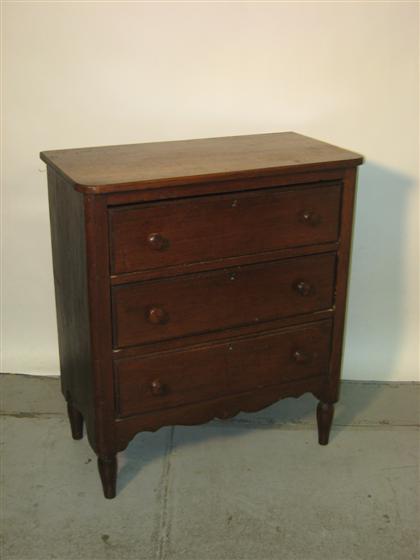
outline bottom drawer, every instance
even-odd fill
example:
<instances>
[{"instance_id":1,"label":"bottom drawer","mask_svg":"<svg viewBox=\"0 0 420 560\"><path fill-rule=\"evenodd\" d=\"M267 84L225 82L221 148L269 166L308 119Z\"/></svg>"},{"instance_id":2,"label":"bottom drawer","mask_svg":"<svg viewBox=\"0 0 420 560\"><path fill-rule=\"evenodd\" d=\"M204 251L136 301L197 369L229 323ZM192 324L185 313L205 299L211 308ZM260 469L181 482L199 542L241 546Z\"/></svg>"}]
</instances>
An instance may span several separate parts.
<instances>
[{"instance_id":1,"label":"bottom drawer","mask_svg":"<svg viewBox=\"0 0 420 560\"><path fill-rule=\"evenodd\" d=\"M144 356L140 358L124 358L114 361L115 374L117 409L119 417L123 417L213 399L221 396L238 393L291 381L327 374L330 350L331 320L318 323L285 329L268 333L240 338L217 344Z\"/></svg>"}]
</instances>

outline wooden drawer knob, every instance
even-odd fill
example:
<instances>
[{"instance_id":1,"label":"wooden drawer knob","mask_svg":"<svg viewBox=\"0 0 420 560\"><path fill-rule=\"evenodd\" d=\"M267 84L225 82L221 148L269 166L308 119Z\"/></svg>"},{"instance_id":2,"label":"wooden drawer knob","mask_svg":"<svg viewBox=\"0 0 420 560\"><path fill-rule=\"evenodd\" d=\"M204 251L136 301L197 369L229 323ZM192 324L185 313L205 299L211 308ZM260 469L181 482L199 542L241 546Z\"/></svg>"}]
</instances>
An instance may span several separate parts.
<instances>
[{"instance_id":1,"label":"wooden drawer knob","mask_svg":"<svg viewBox=\"0 0 420 560\"><path fill-rule=\"evenodd\" d=\"M318 214L314 212L308 211L310 210L306 210L300 213L300 221L303 223L313 226L317 226L321 221L321 216Z\"/></svg>"},{"instance_id":2,"label":"wooden drawer knob","mask_svg":"<svg viewBox=\"0 0 420 560\"><path fill-rule=\"evenodd\" d=\"M147 238L149 246L153 249L158 251L163 250L168 246L168 241L159 233L150 233Z\"/></svg>"},{"instance_id":3,"label":"wooden drawer knob","mask_svg":"<svg viewBox=\"0 0 420 560\"><path fill-rule=\"evenodd\" d=\"M293 358L296 363L301 364L305 364L309 362L311 358L309 354L302 350L296 350L293 354Z\"/></svg>"},{"instance_id":4,"label":"wooden drawer knob","mask_svg":"<svg viewBox=\"0 0 420 560\"><path fill-rule=\"evenodd\" d=\"M165 386L161 383L159 379L156 379L151 382L151 391L154 396L160 396L164 394L165 390Z\"/></svg>"},{"instance_id":5,"label":"wooden drawer knob","mask_svg":"<svg viewBox=\"0 0 420 560\"><path fill-rule=\"evenodd\" d=\"M313 288L311 284L307 282L303 281L298 281L295 285L294 287L297 292L302 296L306 296L310 295L313 291Z\"/></svg>"},{"instance_id":6,"label":"wooden drawer knob","mask_svg":"<svg viewBox=\"0 0 420 560\"><path fill-rule=\"evenodd\" d=\"M164 324L166 323L168 319L168 315L165 310L159 307L154 307L150 308L147 314L147 318L151 323L156 324Z\"/></svg>"}]
</instances>

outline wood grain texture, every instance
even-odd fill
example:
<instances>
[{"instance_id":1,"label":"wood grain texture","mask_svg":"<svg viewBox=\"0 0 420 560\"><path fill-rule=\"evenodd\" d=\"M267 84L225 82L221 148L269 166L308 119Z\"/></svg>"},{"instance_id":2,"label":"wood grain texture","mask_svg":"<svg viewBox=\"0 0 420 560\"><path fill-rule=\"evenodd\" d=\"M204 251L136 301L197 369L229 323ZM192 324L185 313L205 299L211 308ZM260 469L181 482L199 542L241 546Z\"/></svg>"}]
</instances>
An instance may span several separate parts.
<instances>
[{"instance_id":1,"label":"wood grain texture","mask_svg":"<svg viewBox=\"0 0 420 560\"><path fill-rule=\"evenodd\" d=\"M145 186L196 183L201 181L230 179L269 175L293 171L309 171L345 167L360 164L362 160L360 155L308 137L291 132L277 133L167 142L162 142L65 150L46 151L41 153L41 159L58 171L80 190L87 192L102 193L141 188Z\"/></svg>"},{"instance_id":2,"label":"wood grain texture","mask_svg":"<svg viewBox=\"0 0 420 560\"><path fill-rule=\"evenodd\" d=\"M84 418L91 443L95 446L94 389L92 381L92 353L90 331L89 304L87 277L87 263L85 225L84 197L64 183L62 178L49 167L48 172L48 186L55 292L62 391L71 408ZM76 433L78 427L73 423Z\"/></svg>"},{"instance_id":3,"label":"wood grain texture","mask_svg":"<svg viewBox=\"0 0 420 560\"><path fill-rule=\"evenodd\" d=\"M112 291L113 307L114 347L124 347L200 333L214 331L296 315L327 309L333 305L333 295L335 260L334 253L296 258L205 273L114 287ZM308 294L299 290L300 282L308 286ZM159 312L160 320L155 317Z\"/></svg>"},{"instance_id":4,"label":"wood grain texture","mask_svg":"<svg viewBox=\"0 0 420 560\"><path fill-rule=\"evenodd\" d=\"M308 392L313 394L316 398L320 399L324 389L326 381L325 376L321 376L264 387L247 392L219 397L214 399L163 410L149 412L141 415L132 416L116 420L117 439L119 446L118 451L125 449L130 441L140 431L156 431L165 425L195 425L204 423L214 419L225 419L233 417L241 412L254 412L262 409L283 398L292 397L296 398Z\"/></svg>"},{"instance_id":5,"label":"wood grain texture","mask_svg":"<svg viewBox=\"0 0 420 560\"><path fill-rule=\"evenodd\" d=\"M96 430L95 452L101 456L112 456L116 445L114 424L115 410L114 385L112 361L112 340L111 305L109 283L109 274L108 225L106 200L102 197L84 195L87 264L87 276L89 299L90 333L92 352L92 365L91 372L94 391L94 403Z\"/></svg>"},{"instance_id":6,"label":"wood grain texture","mask_svg":"<svg viewBox=\"0 0 420 560\"><path fill-rule=\"evenodd\" d=\"M244 336L268 333L288 327L331 319L334 315L334 310L332 306L330 309L299 315L295 315L266 322L260 322L240 327L233 327L224 329L219 331L202 333L180 338L176 338L143 344L140 346L135 346L124 348L114 348L113 353L114 359L144 356L184 348L194 348L209 343L236 339Z\"/></svg>"},{"instance_id":7,"label":"wood grain texture","mask_svg":"<svg viewBox=\"0 0 420 560\"><path fill-rule=\"evenodd\" d=\"M332 338L332 349L328 389L324 396L325 403L333 403L338 400L341 374L341 368L343 353L343 347L346 311L347 299L347 290L349 275L353 226L354 205L355 201L357 169L353 168L346 171L343 188L343 199L341 211L341 219L340 244L337 255L336 288L334 323Z\"/></svg>"},{"instance_id":8,"label":"wood grain texture","mask_svg":"<svg viewBox=\"0 0 420 560\"><path fill-rule=\"evenodd\" d=\"M255 253L233 257L220 258L209 261L202 261L190 263L181 263L177 265L143 270L129 273L115 274L111 273L110 281L113 286L133 283L165 277L173 277L182 275L229 268L237 266L242 266L291 258L301 256L336 252L339 247L339 240L332 242L287 248L274 251Z\"/></svg>"},{"instance_id":9,"label":"wood grain texture","mask_svg":"<svg viewBox=\"0 0 420 560\"><path fill-rule=\"evenodd\" d=\"M294 247L337 241L338 234L341 185L336 185L288 189L270 189L216 196L209 196L165 202L120 207L110 212L111 272L115 274L207 261L244 255L250 255Z\"/></svg>"},{"instance_id":10,"label":"wood grain texture","mask_svg":"<svg viewBox=\"0 0 420 560\"><path fill-rule=\"evenodd\" d=\"M237 179L225 179L216 181L211 179L175 184L143 186L139 189L121 187L118 192L105 193L101 196L106 197L108 205L112 207L137 203L179 199L190 197L238 192L245 192L259 189L297 186L302 185L310 185L317 186L321 182L342 182L346 167L341 167L330 169L320 169L316 171L308 172L298 170L265 176L254 176Z\"/></svg>"},{"instance_id":11,"label":"wood grain texture","mask_svg":"<svg viewBox=\"0 0 420 560\"><path fill-rule=\"evenodd\" d=\"M121 417L180 406L191 403L214 399L221 396L249 391L271 385L323 375L327 377L330 349L331 320L250 337L244 337L220 344L212 344L207 346L126 359L116 360L115 364L118 410Z\"/></svg>"},{"instance_id":12,"label":"wood grain texture","mask_svg":"<svg viewBox=\"0 0 420 560\"><path fill-rule=\"evenodd\" d=\"M116 455L139 431L154 431L166 425L194 425L216 418L229 418L241 411L257 411L282 398L312 392L320 401L317 411L319 443L327 444L333 416L333 403L338 400L357 164L362 162L361 156L293 133L263 135L47 152L41 155L48 164L50 213L62 383L73 436L80 439L85 422L89 440L98 457L98 466L106 498L115 497L117 469Z\"/></svg>"}]
</instances>

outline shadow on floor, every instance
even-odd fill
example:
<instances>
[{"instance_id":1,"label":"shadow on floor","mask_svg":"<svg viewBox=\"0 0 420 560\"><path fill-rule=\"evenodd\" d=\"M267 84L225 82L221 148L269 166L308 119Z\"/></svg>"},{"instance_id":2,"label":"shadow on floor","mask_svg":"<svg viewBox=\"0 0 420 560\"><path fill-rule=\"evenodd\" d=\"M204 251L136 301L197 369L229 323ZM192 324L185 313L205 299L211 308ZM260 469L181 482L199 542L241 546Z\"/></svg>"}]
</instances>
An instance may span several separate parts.
<instances>
[{"instance_id":1,"label":"shadow on floor","mask_svg":"<svg viewBox=\"0 0 420 560\"><path fill-rule=\"evenodd\" d=\"M415 393L420 387L415 384L388 384L360 382L343 382L340 400L336 407L336 411L330 438L330 445L340 438L340 434L350 426L415 424L415 400L407 405L405 396L410 390L410 386L415 388ZM190 435L182 440L182 445L193 445L207 440L210 446L213 438L238 437L250 430L267 429L297 429L306 427L313 430L313 443L317 445L316 411L317 399L309 393L297 399L291 398L284 399L265 409L256 413L242 413L228 420L215 420L207 424L181 428L190 431ZM128 485L139 473L144 465L162 457L162 447L157 443L153 433L140 433L132 440L126 450L120 454L120 471L118 477L119 491ZM174 430L180 427L166 427L165 448L163 452L166 459L172 451ZM410 411L410 417L404 417L402 409L406 405Z\"/></svg>"}]
</instances>

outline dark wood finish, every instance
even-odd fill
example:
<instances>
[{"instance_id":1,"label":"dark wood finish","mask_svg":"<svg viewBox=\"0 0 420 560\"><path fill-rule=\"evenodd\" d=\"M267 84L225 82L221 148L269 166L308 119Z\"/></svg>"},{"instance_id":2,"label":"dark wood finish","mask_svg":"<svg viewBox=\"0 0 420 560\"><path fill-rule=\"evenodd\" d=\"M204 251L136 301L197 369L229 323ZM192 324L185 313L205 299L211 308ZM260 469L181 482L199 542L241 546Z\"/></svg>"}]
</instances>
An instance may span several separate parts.
<instances>
[{"instance_id":1,"label":"dark wood finish","mask_svg":"<svg viewBox=\"0 0 420 560\"><path fill-rule=\"evenodd\" d=\"M334 316L334 308L329 309L281 318L266 322L260 322L238 327L226 328L222 330L202 333L180 338L174 338L130 347L113 349L113 356L117 359L125 357L144 356L156 353L179 349L187 347L192 348L205 345L207 343L228 340L233 340L248 335L263 333L267 333L291 326L306 324L311 322L329 319Z\"/></svg>"},{"instance_id":2,"label":"dark wood finish","mask_svg":"<svg viewBox=\"0 0 420 560\"><path fill-rule=\"evenodd\" d=\"M231 342L228 346L227 367L229 392L234 393L262 388L266 386L320 376L327 377L330 351L331 321L316 324L300 326L281 332L273 333Z\"/></svg>"},{"instance_id":3,"label":"dark wood finish","mask_svg":"<svg viewBox=\"0 0 420 560\"><path fill-rule=\"evenodd\" d=\"M334 405L330 403L319 402L317 408L318 439L320 445L327 445L329 441L330 430L331 428L334 411Z\"/></svg>"},{"instance_id":4,"label":"dark wood finish","mask_svg":"<svg viewBox=\"0 0 420 560\"><path fill-rule=\"evenodd\" d=\"M115 498L116 492L117 466L116 454L109 456L98 456L98 460L97 460L99 472L103 488L104 496L109 499Z\"/></svg>"},{"instance_id":5,"label":"dark wood finish","mask_svg":"<svg viewBox=\"0 0 420 560\"><path fill-rule=\"evenodd\" d=\"M174 200L188 197L209 195L217 193L246 192L256 188L285 187L305 185L312 185L317 186L321 181L342 182L344 169L322 169L312 172L301 172L298 167L292 172L288 172L258 177L258 186L254 176L246 177L239 179L229 179L223 178L218 181L201 179L196 182L187 181L186 183L181 182L175 186L171 183L162 183L162 185L142 185L140 189L131 188L127 190L121 186L118 192L103 193L110 207L141 202L151 202L167 200Z\"/></svg>"},{"instance_id":6,"label":"dark wood finish","mask_svg":"<svg viewBox=\"0 0 420 560\"><path fill-rule=\"evenodd\" d=\"M118 409L118 413L120 417L173 407L209 399L213 399L226 393L226 374L225 370L226 350L226 345L190 349L184 351L170 352L139 358L128 358L116 361L115 365Z\"/></svg>"},{"instance_id":7,"label":"dark wood finish","mask_svg":"<svg viewBox=\"0 0 420 560\"><path fill-rule=\"evenodd\" d=\"M107 456L114 454L117 443L115 439L115 402L112 357L112 338L111 305L109 283L109 254L108 245L104 241L108 239L108 225L107 206L104 198L88 194L85 198L85 217L88 288L89 292L90 330L92 353L92 374L94 389L95 449L98 455Z\"/></svg>"},{"instance_id":8,"label":"dark wood finish","mask_svg":"<svg viewBox=\"0 0 420 560\"><path fill-rule=\"evenodd\" d=\"M162 142L41 152L41 159L57 170L81 191L100 193L134 189L144 187L196 183L201 182L264 176L295 171L308 171L343 168L360 164L362 160L359 155L323 142L291 132L251 135L169 142Z\"/></svg>"},{"instance_id":9,"label":"dark wood finish","mask_svg":"<svg viewBox=\"0 0 420 560\"><path fill-rule=\"evenodd\" d=\"M132 438L140 431L155 431L166 425L193 425L205 423L213 419L226 419L234 416L240 412L254 412L262 409L274 403L280 399L288 397L299 397L308 392L320 399L324 391L326 380L325 375L286 382L279 385L272 385L250 391L232 395L223 396L216 399L202 401L173 408L151 412L120 419L116 422L117 438L119 444L118 451L124 450Z\"/></svg>"},{"instance_id":10,"label":"dark wood finish","mask_svg":"<svg viewBox=\"0 0 420 560\"><path fill-rule=\"evenodd\" d=\"M83 417L81 413L71 404L71 401L67 401L67 411L71 429L73 439L77 440L82 439L83 435Z\"/></svg>"},{"instance_id":11,"label":"dark wood finish","mask_svg":"<svg viewBox=\"0 0 420 560\"><path fill-rule=\"evenodd\" d=\"M215 418L228 418L242 411L256 411L285 397L311 392L320 402L317 411L319 443L327 444L333 415L333 405L338 398L357 164L363 162L360 155L293 133L46 152L40 155L47 164L62 387L67 403L73 438L82 438L84 423L90 443L98 456L98 467L106 498L115 497L117 469L116 455L138 432L175 424L193 425Z\"/></svg>"},{"instance_id":12,"label":"dark wood finish","mask_svg":"<svg viewBox=\"0 0 420 560\"><path fill-rule=\"evenodd\" d=\"M296 247L284 249L267 253L254 253L250 255L244 255L236 257L228 257L211 261L203 261L192 263L186 263L178 265L161 268L150 269L128 273L124 273L116 275L112 273L110 280L112 285L118 285L159 278L163 275L169 277L173 277L181 275L214 270L224 269L228 267L240 266L262 262L272 261L300 256L332 252L336 252L339 246L338 240L335 242Z\"/></svg>"},{"instance_id":13,"label":"dark wood finish","mask_svg":"<svg viewBox=\"0 0 420 560\"><path fill-rule=\"evenodd\" d=\"M114 347L123 347L200 333L273 320L279 318L327 309L332 307L335 264L335 254L327 254L290 259L200 274L127 285L113 288Z\"/></svg>"},{"instance_id":14,"label":"dark wood finish","mask_svg":"<svg viewBox=\"0 0 420 560\"><path fill-rule=\"evenodd\" d=\"M153 411L216 398L224 395L244 392L287 381L318 376L327 374L330 349L331 322L324 322L317 324L294 328L268 334L237 339L233 341L180 351L160 353L140 358L130 358L115 361L118 409L121 417Z\"/></svg>"},{"instance_id":15,"label":"dark wood finish","mask_svg":"<svg viewBox=\"0 0 420 560\"><path fill-rule=\"evenodd\" d=\"M347 287L349 275L349 268L351 248L354 204L355 200L356 180L356 167L345 171L343 179L344 192L341 213L341 225L340 244L337 254L336 293L336 298L334 322L334 328L332 340L332 349L328 390L325 395L325 401L333 403L337 401L339 396L339 387L345 323L345 317L347 297Z\"/></svg>"},{"instance_id":16,"label":"dark wood finish","mask_svg":"<svg viewBox=\"0 0 420 560\"><path fill-rule=\"evenodd\" d=\"M319 244L337 241L338 233L341 186L337 185L289 189L279 188L216 196L199 197L173 201L134 205L115 209L110 212L111 258L112 273L117 274L220 259L244 255L259 254L291 247ZM208 220L210 214L213 218Z\"/></svg>"},{"instance_id":17,"label":"dark wood finish","mask_svg":"<svg viewBox=\"0 0 420 560\"><path fill-rule=\"evenodd\" d=\"M78 421L74 419L73 409L79 411L85 419L90 442L95 448L96 444L94 425L94 391L92 373L92 350L91 346L88 291L84 199L83 195L68 187L59 175L49 167L48 172L48 185L52 248L58 334L62 392L71 408L69 415L72 429L78 434Z\"/></svg>"}]
</instances>

